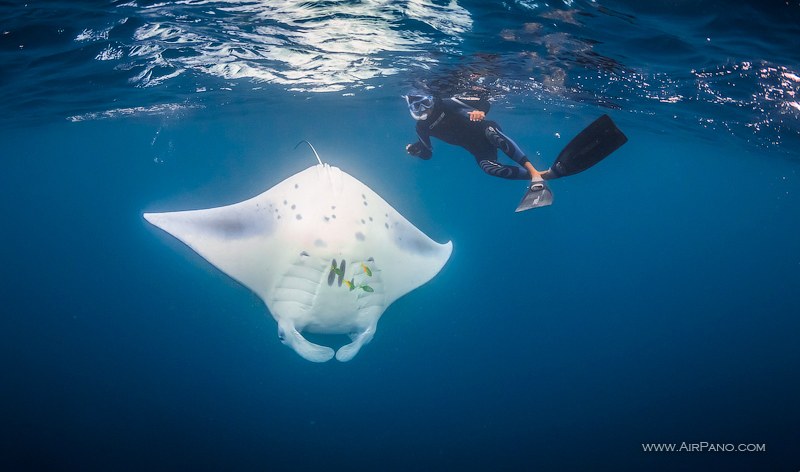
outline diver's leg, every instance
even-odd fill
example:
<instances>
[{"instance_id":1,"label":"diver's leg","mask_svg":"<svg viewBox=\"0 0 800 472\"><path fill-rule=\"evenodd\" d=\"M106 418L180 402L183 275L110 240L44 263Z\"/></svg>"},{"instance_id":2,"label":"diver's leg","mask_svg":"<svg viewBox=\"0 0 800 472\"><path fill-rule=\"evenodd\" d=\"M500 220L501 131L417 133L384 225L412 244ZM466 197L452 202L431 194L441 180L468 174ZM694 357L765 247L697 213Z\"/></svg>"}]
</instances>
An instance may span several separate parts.
<instances>
[{"instance_id":1,"label":"diver's leg","mask_svg":"<svg viewBox=\"0 0 800 472\"><path fill-rule=\"evenodd\" d=\"M489 122L484 130L485 135L487 139L492 145L501 150L508 156L526 170L532 178L538 179L542 176L532 164L518 145L513 140L503 133L499 127L493 122Z\"/></svg>"},{"instance_id":2,"label":"diver's leg","mask_svg":"<svg viewBox=\"0 0 800 472\"><path fill-rule=\"evenodd\" d=\"M504 165L499 163L495 160L482 158L476 158L477 163L484 172L492 176L513 180L531 180L531 175L528 170L512 165Z\"/></svg>"},{"instance_id":3,"label":"diver's leg","mask_svg":"<svg viewBox=\"0 0 800 472\"><path fill-rule=\"evenodd\" d=\"M546 177L536 169L521 149L511 138L504 134L496 123L492 122L487 122L484 131L487 141L497 148L501 150L514 161L523 167L529 178L533 180L540 180Z\"/></svg>"},{"instance_id":4,"label":"diver's leg","mask_svg":"<svg viewBox=\"0 0 800 472\"><path fill-rule=\"evenodd\" d=\"M510 138L502 132L498 125L490 125L485 128L484 132L486 137L489 142L508 156L513 160L522 166L528 159L519 146Z\"/></svg>"}]
</instances>

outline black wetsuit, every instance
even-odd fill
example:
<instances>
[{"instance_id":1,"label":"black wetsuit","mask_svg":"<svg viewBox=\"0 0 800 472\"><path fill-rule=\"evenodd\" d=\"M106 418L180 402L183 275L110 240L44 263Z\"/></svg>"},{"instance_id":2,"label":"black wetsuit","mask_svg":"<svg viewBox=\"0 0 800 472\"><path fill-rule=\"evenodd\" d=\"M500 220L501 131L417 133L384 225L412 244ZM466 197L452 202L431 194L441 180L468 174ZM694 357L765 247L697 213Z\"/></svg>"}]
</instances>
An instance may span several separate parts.
<instances>
[{"instance_id":1,"label":"black wetsuit","mask_svg":"<svg viewBox=\"0 0 800 472\"><path fill-rule=\"evenodd\" d=\"M427 119L417 121L416 130L420 140L409 147L409 153L427 160L432 156L431 136L453 145L463 147L472 154L483 171L490 175L502 178L520 180L525 179L530 180L531 176L527 169L511 165L503 165L497 162L497 152L498 148L522 167L528 159L515 142L502 133L498 124L492 120L470 121L469 112L477 110L488 113L490 106L488 101L476 98L449 98L443 99L435 98Z\"/></svg>"}]
</instances>

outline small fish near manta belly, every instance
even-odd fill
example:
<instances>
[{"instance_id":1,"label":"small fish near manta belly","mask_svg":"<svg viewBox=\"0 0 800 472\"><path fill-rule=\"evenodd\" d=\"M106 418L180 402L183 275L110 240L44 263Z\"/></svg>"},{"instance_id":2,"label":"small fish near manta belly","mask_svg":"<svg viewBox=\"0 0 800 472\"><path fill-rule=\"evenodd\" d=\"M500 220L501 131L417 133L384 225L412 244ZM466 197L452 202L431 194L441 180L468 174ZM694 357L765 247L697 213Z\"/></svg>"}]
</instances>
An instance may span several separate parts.
<instances>
[{"instance_id":1,"label":"small fish near manta belly","mask_svg":"<svg viewBox=\"0 0 800 472\"><path fill-rule=\"evenodd\" d=\"M379 318L392 302L430 280L440 271L452 253L452 243L439 244L429 238L362 182L335 167L320 163L290 177L263 193L245 201L212 209L143 214L146 220L182 241L219 269L260 296L278 324L279 338L307 360L321 363L336 356L337 360L348 361L373 337ZM329 347L311 343L300 334L305 330L309 332L350 335L352 342L335 351ZM334 272L334 283L328 284L335 260L346 264L341 273L342 284L338 283L339 276Z\"/></svg>"},{"instance_id":2,"label":"small fish near manta belly","mask_svg":"<svg viewBox=\"0 0 800 472\"><path fill-rule=\"evenodd\" d=\"M375 265L374 259L365 263L350 264L351 271L344 271L329 262L301 255L289 267L288 271L278 279L269 304L275 312L281 313L291 319L298 330L326 334L336 334L358 332L371 325L376 310L382 310L385 305L385 292L380 270ZM371 264L375 270L370 269L369 276L364 273L362 267ZM309 320L306 315L312 311L315 315ZM341 260L341 267L347 267L346 260Z\"/></svg>"}]
</instances>

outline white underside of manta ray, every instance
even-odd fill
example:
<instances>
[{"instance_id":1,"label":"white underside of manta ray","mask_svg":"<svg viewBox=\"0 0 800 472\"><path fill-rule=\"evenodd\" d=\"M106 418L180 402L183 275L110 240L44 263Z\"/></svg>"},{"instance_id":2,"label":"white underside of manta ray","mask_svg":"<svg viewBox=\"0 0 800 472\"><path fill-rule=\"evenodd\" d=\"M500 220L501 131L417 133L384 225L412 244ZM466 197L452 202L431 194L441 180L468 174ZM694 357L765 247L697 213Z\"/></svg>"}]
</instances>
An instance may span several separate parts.
<instances>
[{"instance_id":1,"label":"white underside of manta ray","mask_svg":"<svg viewBox=\"0 0 800 472\"><path fill-rule=\"evenodd\" d=\"M316 362L326 362L334 356L334 350L311 342L303 337L302 332L349 335L352 342L339 348L335 355L339 361L350 361L374 335L379 318L392 302L430 280L439 272L451 255L453 243L440 244L430 239L363 183L339 169L320 163L286 179L260 195L236 204L208 209L162 213L144 213L146 220L182 241L216 267L256 293L265 303L278 324L278 337L305 359Z\"/></svg>"}]
</instances>

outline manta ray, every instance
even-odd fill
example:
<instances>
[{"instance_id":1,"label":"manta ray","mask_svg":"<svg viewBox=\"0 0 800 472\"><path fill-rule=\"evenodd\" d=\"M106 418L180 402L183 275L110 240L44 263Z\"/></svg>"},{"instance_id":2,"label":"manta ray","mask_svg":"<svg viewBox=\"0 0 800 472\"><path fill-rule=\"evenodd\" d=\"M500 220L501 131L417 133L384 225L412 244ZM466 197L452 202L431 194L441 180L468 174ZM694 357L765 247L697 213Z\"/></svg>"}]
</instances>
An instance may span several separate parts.
<instances>
[{"instance_id":1,"label":"manta ray","mask_svg":"<svg viewBox=\"0 0 800 472\"><path fill-rule=\"evenodd\" d=\"M430 280L440 271L451 255L453 242L436 243L411 223L365 184L336 167L323 163L317 154L318 163L286 179L263 193L241 202L216 208L160 213L144 213L145 219L183 242L217 268L257 294L264 302L277 323L279 339L308 361L325 362L334 357L334 349L310 342L301 333L347 334L352 341L335 351L336 359L343 362L351 360L374 336L379 318L394 301Z\"/></svg>"}]
</instances>

